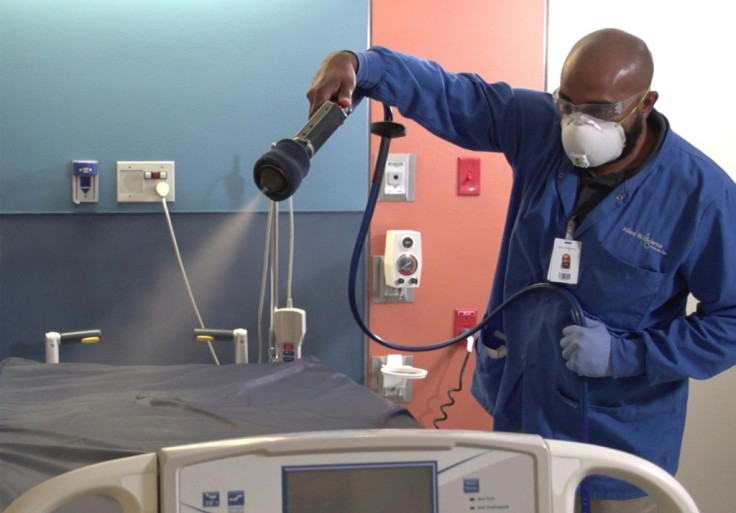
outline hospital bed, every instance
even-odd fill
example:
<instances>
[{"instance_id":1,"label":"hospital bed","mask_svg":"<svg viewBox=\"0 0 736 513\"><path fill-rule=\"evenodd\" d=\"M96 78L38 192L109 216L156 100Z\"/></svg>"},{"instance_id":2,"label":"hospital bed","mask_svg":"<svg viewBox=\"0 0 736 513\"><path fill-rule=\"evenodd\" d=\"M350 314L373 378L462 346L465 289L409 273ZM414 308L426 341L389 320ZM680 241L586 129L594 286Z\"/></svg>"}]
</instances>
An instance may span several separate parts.
<instances>
[{"instance_id":1,"label":"hospital bed","mask_svg":"<svg viewBox=\"0 0 736 513\"><path fill-rule=\"evenodd\" d=\"M627 480L646 490L658 502L660 513L698 513L688 493L668 474L653 464L614 450L574 442L552 441L529 435L459 431L404 430L359 430L273 435L176 447L86 467L44 482L10 506L6 513L50 513L58 506L89 493L106 493L118 500L124 513L248 513L444 513L486 511L529 513L573 512L575 490L584 477L594 473Z\"/></svg>"},{"instance_id":2,"label":"hospital bed","mask_svg":"<svg viewBox=\"0 0 736 513\"><path fill-rule=\"evenodd\" d=\"M298 432L385 428L417 428L418 424L407 410L359 385L341 373L333 371L312 356L288 363L212 365L202 364L155 366L121 366L85 363L61 363L47 364L19 358L10 358L0 362L0 512L30 489L65 473L91 465L155 452L167 447L220 440ZM58 513L120 513L120 507L103 493L58 509ZM16 510L39 513L32 508Z\"/></svg>"},{"instance_id":3,"label":"hospital bed","mask_svg":"<svg viewBox=\"0 0 736 513\"><path fill-rule=\"evenodd\" d=\"M422 429L405 409L384 399L310 357L287 364L128 366L74 363L46 364L13 357L0 363L0 509L6 513L318 513L428 513L464 511L503 511L531 513L571 513L576 488L586 475L606 475L631 482L657 499L661 512L698 513L686 491L668 473L634 456L590 445L542 439L532 435Z\"/></svg>"}]
</instances>

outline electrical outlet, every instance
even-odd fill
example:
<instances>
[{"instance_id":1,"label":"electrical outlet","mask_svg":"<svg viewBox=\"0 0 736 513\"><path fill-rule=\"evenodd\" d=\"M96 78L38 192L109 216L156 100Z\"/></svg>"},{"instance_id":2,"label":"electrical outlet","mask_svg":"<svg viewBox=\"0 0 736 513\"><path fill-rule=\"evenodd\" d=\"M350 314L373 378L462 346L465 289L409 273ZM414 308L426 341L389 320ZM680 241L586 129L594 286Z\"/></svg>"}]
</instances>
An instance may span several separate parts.
<instances>
[{"instance_id":1,"label":"electrical outlet","mask_svg":"<svg viewBox=\"0 0 736 513\"><path fill-rule=\"evenodd\" d=\"M454 332L453 336L457 336L461 334L465 331L474 328L477 324L477 317L478 313L477 309L473 309L455 308L454 313Z\"/></svg>"}]
</instances>

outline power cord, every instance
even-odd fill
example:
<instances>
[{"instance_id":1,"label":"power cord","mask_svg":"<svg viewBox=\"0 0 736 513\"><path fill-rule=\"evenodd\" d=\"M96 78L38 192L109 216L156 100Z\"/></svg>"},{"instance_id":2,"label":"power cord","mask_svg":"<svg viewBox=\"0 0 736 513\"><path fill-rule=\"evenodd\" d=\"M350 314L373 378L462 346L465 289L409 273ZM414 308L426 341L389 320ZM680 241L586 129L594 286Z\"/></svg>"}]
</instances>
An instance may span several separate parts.
<instances>
[{"instance_id":1,"label":"power cord","mask_svg":"<svg viewBox=\"0 0 736 513\"><path fill-rule=\"evenodd\" d=\"M169 191L169 186L165 182L161 182L156 186L156 191L162 199L162 204L169 230L178 264L184 280L188 295L201 329L206 329L201 316L193 294L180 252L174 230L173 225L166 201L166 197ZM208 346L212 357L216 365L220 364L211 342L207 341Z\"/></svg>"},{"instance_id":2,"label":"power cord","mask_svg":"<svg viewBox=\"0 0 736 513\"><path fill-rule=\"evenodd\" d=\"M278 202L270 200L267 219L266 232L258 313L258 363L264 363L264 349L268 346L269 352L269 358L274 357L271 353L273 339L274 311L278 303L278 265L279 213ZM287 308L293 308L293 298L292 294L294 266L295 230L293 198L289 196L288 201L289 225L289 246L287 268L287 295L286 302ZM265 335L262 325L262 320L265 316L265 307L266 289L270 286L270 293L269 324L271 328L268 334L268 345L265 340Z\"/></svg>"},{"instance_id":3,"label":"power cord","mask_svg":"<svg viewBox=\"0 0 736 513\"><path fill-rule=\"evenodd\" d=\"M270 252L271 231L271 227L273 220L273 210L275 207L274 202L270 202L269 205L266 228L266 234L264 247L262 272L260 293L259 300L257 329L258 337L258 363L264 363L263 355L266 345L264 341L264 336L263 332L262 321L264 314L265 304L266 288L268 281L269 264L268 260Z\"/></svg>"},{"instance_id":4,"label":"power cord","mask_svg":"<svg viewBox=\"0 0 736 513\"><path fill-rule=\"evenodd\" d=\"M459 374L458 386L448 390L447 394L449 401L441 405L440 409L442 416L433 420L433 425L435 429L439 429L438 424L448 419L448 415L446 409L454 405L455 404L454 393L460 393L463 389L463 383L465 371L471 354L472 354L474 345L474 340L473 336L467 336L467 350Z\"/></svg>"}]
</instances>

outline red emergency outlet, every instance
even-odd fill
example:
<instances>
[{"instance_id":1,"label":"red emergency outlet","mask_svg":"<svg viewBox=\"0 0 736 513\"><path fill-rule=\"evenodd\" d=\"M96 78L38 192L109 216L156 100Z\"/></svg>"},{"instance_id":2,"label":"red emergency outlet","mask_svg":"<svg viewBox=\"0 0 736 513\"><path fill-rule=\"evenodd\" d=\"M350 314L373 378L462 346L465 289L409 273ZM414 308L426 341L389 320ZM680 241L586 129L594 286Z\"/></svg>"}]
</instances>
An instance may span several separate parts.
<instances>
[{"instance_id":1,"label":"red emergency outlet","mask_svg":"<svg viewBox=\"0 0 736 513\"><path fill-rule=\"evenodd\" d=\"M457 336L465 332L470 330L476 326L478 313L477 309L461 308L455 308L454 313L454 318L453 335Z\"/></svg>"},{"instance_id":2,"label":"red emergency outlet","mask_svg":"<svg viewBox=\"0 0 736 513\"><path fill-rule=\"evenodd\" d=\"M459 157L457 167L457 195L480 195L480 158L470 157Z\"/></svg>"}]
</instances>

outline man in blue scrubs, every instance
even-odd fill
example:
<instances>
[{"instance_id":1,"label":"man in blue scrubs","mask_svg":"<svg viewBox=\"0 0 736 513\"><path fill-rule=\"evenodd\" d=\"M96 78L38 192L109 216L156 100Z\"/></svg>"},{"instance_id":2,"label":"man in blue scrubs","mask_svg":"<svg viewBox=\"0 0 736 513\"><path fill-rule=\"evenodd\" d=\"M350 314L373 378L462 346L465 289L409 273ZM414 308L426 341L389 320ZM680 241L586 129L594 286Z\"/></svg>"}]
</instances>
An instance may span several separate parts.
<instances>
[{"instance_id":1,"label":"man in blue scrubs","mask_svg":"<svg viewBox=\"0 0 736 513\"><path fill-rule=\"evenodd\" d=\"M636 454L676 473L686 413L688 378L706 379L736 363L736 186L722 169L671 129L666 118L654 108L659 94L650 89L653 72L652 56L643 40L620 30L606 29L587 35L574 45L563 66L558 89L552 94L483 81L477 74L447 72L439 64L379 47L363 52L340 52L328 55L307 94L312 112L327 99L354 105L364 96L389 104L433 133L466 149L504 153L514 176L507 219L489 306L489 312L515 293L535 283L552 283L575 295L585 313L584 327L572 321L569 304L542 289L529 294L498 317L482 332L472 393L493 417L495 430L534 433L550 438L587 441ZM590 484L594 512L656 511L656 506L638 490L617 480L594 478ZM686 316L686 301L690 293L699 301L697 311ZM586 384L584 418L579 415L583 380Z\"/></svg>"}]
</instances>

